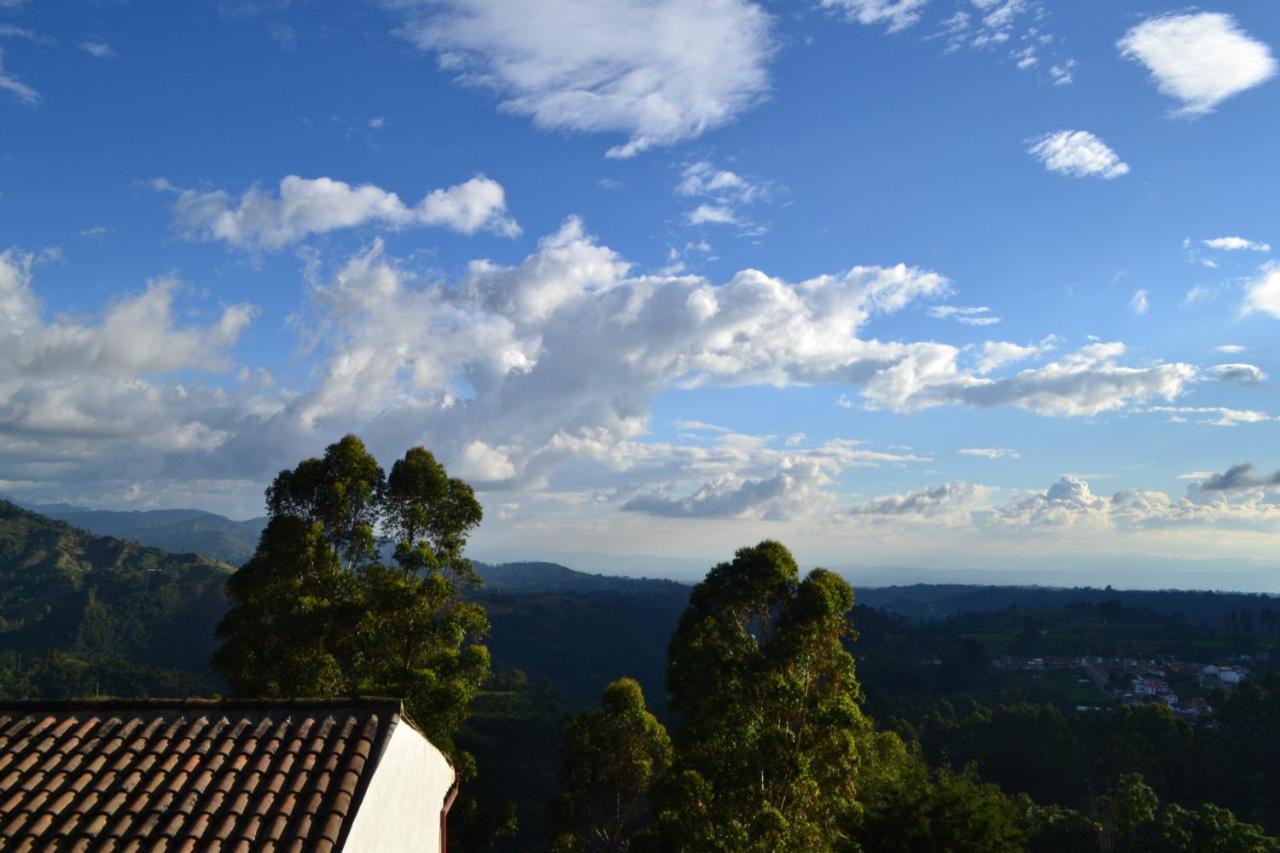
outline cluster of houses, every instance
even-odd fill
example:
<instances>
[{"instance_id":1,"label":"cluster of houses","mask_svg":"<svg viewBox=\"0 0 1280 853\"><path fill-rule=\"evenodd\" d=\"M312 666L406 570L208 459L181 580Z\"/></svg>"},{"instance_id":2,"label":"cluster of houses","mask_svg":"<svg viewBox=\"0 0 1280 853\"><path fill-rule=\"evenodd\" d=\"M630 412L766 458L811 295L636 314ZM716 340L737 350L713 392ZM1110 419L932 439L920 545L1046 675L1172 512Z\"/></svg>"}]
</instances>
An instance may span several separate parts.
<instances>
[{"instance_id":1,"label":"cluster of houses","mask_svg":"<svg viewBox=\"0 0 1280 853\"><path fill-rule=\"evenodd\" d=\"M1072 657L1064 656L1020 657L1006 655L992 661L995 668L1011 672L1082 671L1081 684L1092 683L1118 700L1126 703L1163 702L1180 715L1193 720L1212 714L1212 707L1202 694L1214 690L1230 691L1248 677L1249 669L1238 662L1222 664L1208 664L1170 659L1142 660L1131 658ZM1092 706L1082 706L1077 710L1092 710Z\"/></svg>"}]
</instances>

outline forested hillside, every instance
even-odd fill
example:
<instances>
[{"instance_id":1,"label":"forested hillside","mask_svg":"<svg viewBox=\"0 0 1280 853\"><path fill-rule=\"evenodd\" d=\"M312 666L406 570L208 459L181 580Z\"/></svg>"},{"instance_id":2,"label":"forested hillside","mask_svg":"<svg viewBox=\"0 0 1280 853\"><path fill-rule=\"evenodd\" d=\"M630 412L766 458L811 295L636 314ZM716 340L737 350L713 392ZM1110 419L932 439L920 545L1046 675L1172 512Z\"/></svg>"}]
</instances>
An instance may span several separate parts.
<instances>
[{"instance_id":1,"label":"forested hillside","mask_svg":"<svg viewBox=\"0 0 1280 853\"><path fill-rule=\"evenodd\" d=\"M208 692L219 687L210 673L208 663L214 645L212 629L226 608L223 587L233 567L195 554L175 554L108 537L98 537L0 500L0 693L6 696L135 695L168 695Z\"/></svg>"},{"instance_id":2,"label":"forested hillside","mask_svg":"<svg viewBox=\"0 0 1280 853\"><path fill-rule=\"evenodd\" d=\"M126 540L176 553L197 553L237 566L243 564L253 553L265 523L265 518L236 521L217 514L191 509L132 511L91 510L66 504L30 505L30 510L97 535Z\"/></svg>"},{"instance_id":3,"label":"forested hillside","mask_svg":"<svg viewBox=\"0 0 1280 853\"><path fill-rule=\"evenodd\" d=\"M865 696L864 711L885 731L895 732L932 769L922 778L909 762L896 770L893 798L877 807L882 821L896 808L934 812L931 833L957 832L955 821L979 820L976 838L1009 837L994 849L1073 850L1093 836L1089 821L1116 831L1115 803L1126 796L1159 803L1144 814L1141 832L1237 838L1226 851L1272 850L1247 825L1228 822L1205 803L1229 808L1235 816L1280 833L1280 805L1267 779L1280 761L1280 686L1280 631L1272 598L1206 593L1145 593L1092 590L998 590L979 597L973 589L917 587L859 593L859 601L895 601L913 617L860 603L849 612L859 636L847 638ZM475 564L486 585L465 595L487 612L491 670L455 740L475 758L479 773L466 783L473 807L500 815L505 803L515 806L517 835L494 842L503 850L532 850L544 843L547 797L559 777L566 726L621 676L633 678L658 720L678 731L667 688L669 644L689 604L692 587L671 582L588 575L548 563ZM190 695L225 691L209 667L214 627L224 615L230 566L191 554L176 554L85 532L0 501L0 689L5 696ZM1166 669L1170 701L1131 704L1128 665L1137 676ZM1244 686L1205 685L1204 666L1248 673ZM951 613L954 602L994 602L1001 606ZM906 835L902 844L931 843L928 836ZM886 839L895 827L882 824L874 830ZM1199 721L1182 709L1201 708Z\"/></svg>"}]
</instances>

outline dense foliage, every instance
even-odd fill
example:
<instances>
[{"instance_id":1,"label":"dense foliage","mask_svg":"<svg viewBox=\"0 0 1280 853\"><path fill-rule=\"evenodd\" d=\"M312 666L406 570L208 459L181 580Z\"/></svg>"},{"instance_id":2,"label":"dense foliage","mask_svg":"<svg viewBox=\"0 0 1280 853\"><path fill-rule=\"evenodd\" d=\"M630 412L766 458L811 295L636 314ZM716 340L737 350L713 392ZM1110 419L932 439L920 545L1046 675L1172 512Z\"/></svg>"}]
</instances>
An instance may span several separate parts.
<instances>
[{"instance_id":1,"label":"dense foliage","mask_svg":"<svg viewBox=\"0 0 1280 853\"><path fill-rule=\"evenodd\" d=\"M712 571L698 593L677 584L590 576L542 563L478 567L497 581L489 592L475 590L455 522L432 522L433 506L468 523L467 495L421 450L387 477L353 439L283 475L272 488L273 525L260 540L256 571L240 571L244 605L277 607L269 625L247 620L245 692L398 691L445 710L423 721L456 730L455 754L474 752L484 768L451 812L451 848L532 850L543 837L582 850L602 801L627 802L628 821L606 838L637 853L672 829L681 842L648 849L732 849L749 819L744 849L977 850L1274 853L1280 808L1271 779L1280 763L1280 681L1273 599L1203 593L1125 593L1043 609L1019 606L920 621L863 606L848 609L847 585L828 573L792 574L784 548L764 543ZM6 695L190 695L219 689L207 666L229 566L92 536L0 503L0 687ZM992 665L999 655L1079 655L1106 652L1203 660L1247 657L1255 676L1231 692L1203 693L1214 709L1212 722L1193 725L1155 704L1120 708L1072 674L1012 672ZM460 675L484 623L448 620L487 609L496 671L487 681ZM837 711L853 724L824 739L805 736L807 722ZM624 673L637 677L633 684L573 724L574 715ZM662 720L676 741L666 761L640 747ZM541 812L556 778L564 786L545 830ZM817 672L823 689L812 703L797 686ZM804 797L818 775L837 797ZM1036 591L1029 600L1044 602L1076 591ZM518 806L521 835L504 842L516 816L506 801ZM440 624L464 641L445 644ZM965 595L948 589L934 603ZM825 756L816 771L807 755Z\"/></svg>"},{"instance_id":2,"label":"dense foliage","mask_svg":"<svg viewBox=\"0 0 1280 853\"><path fill-rule=\"evenodd\" d=\"M479 523L482 511L469 486L453 477L423 448L411 448L387 476L359 439L349 436L329 447L321 459L308 459L277 477L267 491L268 522L254 556L227 584L231 607L216 631L222 642L213 662L237 694L262 696L383 694L404 697L410 714L434 741L469 769L470 757L454 749L452 738L489 669L488 650L478 642L488 629L483 607L462 599L461 592L480 581L462 552L469 531ZM394 549L390 564L379 561L378 536Z\"/></svg>"},{"instance_id":3,"label":"dense foliage","mask_svg":"<svg viewBox=\"0 0 1280 853\"><path fill-rule=\"evenodd\" d=\"M212 629L225 607L222 589L231 567L192 554L177 555L105 537L96 537L0 500L0 696L137 695L169 695L208 692L218 687L207 666L213 646Z\"/></svg>"},{"instance_id":4,"label":"dense foliage","mask_svg":"<svg viewBox=\"0 0 1280 853\"><path fill-rule=\"evenodd\" d=\"M607 687L599 707L576 717L565 731L560 780L561 795L550 803L549 832L554 853L619 853L627 848L628 841L649 812L651 792L657 780L671 768L672 744L665 727L647 710L641 686L632 679L622 678Z\"/></svg>"}]
</instances>

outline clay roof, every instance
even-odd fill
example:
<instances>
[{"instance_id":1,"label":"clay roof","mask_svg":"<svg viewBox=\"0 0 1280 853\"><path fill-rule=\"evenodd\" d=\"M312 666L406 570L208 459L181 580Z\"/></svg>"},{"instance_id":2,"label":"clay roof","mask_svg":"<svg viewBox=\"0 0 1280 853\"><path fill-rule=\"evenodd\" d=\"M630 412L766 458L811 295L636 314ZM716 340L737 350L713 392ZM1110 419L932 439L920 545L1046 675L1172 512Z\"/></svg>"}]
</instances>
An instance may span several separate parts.
<instances>
[{"instance_id":1,"label":"clay roof","mask_svg":"<svg viewBox=\"0 0 1280 853\"><path fill-rule=\"evenodd\" d=\"M328 851L341 846L392 728L402 719L399 700L362 698L326 700L172 700L25 702L0 702L0 849L8 851L44 850L107 851Z\"/></svg>"}]
</instances>

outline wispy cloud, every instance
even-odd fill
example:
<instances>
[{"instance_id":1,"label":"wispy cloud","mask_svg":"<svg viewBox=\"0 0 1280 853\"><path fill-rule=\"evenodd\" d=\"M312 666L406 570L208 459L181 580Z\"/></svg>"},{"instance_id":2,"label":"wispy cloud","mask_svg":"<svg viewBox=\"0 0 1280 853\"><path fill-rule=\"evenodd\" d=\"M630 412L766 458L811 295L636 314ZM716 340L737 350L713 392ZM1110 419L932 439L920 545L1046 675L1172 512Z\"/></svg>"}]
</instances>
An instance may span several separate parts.
<instances>
[{"instance_id":1,"label":"wispy cloud","mask_svg":"<svg viewBox=\"0 0 1280 853\"><path fill-rule=\"evenodd\" d=\"M4 59L5 55L3 49L0 49L0 91L6 91L24 103L31 105L37 105L41 100L40 94L32 87L6 71Z\"/></svg>"},{"instance_id":2,"label":"wispy cloud","mask_svg":"<svg viewBox=\"0 0 1280 853\"><path fill-rule=\"evenodd\" d=\"M106 59L115 58L117 55L111 45L103 41L95 39L90 39L79 42L78 47L84 52L97 59Z\"/></svg>"},{"instance_id":3,"label":"wispy cloud","mask_svg":"<svg viewBox=\"0 0 1280 853\"><path fill-rule=\"evenodd\" d=\"M919 21L929 0L820 0L821 7L844 14L848 19L864 25L886 24L890 32L895 32L911 26Z\"/></svg>"},{"instance_id":4,"label":"wispy cloud","mask_svg":"<svg viewBox=\"0 0 1280 853\"><path fill-rule=\"evenodd\" d=\"M1074 177L1095 177L1110 180L1127 174L1131 169L1117 154L1100 139L1089 131L1073 130L1063 130L1038 137L1031 142L1028 153L1040 160L1049 171Z\"/></svg>"},{"instance_id":5,"label":"wispy cloud","mask_svg":"<svg viewBox=\"0 0 1280 853\"><path fill-rule=\"evenodd\" d=\"M1254 39L1241 29L1231 15L1211 12L1166 15L1149 19L1129 30L1117 44L1123 56L1141 63L1148 69L1161 92L1181 102L1177 115L1197 116L1212 112L1222 101L1270 79L1276 73L1276 63L1267 45Z\"/></svg>"},{"instance_id":6,"label":"wispy cloud","mask_svg":"<svg viewBox=\"0 0 1280 853\"><path fill-rule=\"evenodd\" d=\"M767 64L774 50L772 19L762 6L748 0L719 0L709 3L691 3L686 0L568 0L542 5L536 15L523 16L515 25L509 0L384 0L402 19L401 33L419 48L437 53L442 70L454 73L459 82L497 91L505 111L529 116L538 127L555 130L624 133L627 141L608 150L611 157L629 157L655 146L665 146L696 137L731 120L757 103L768 89Z\"/></svg>"},{"instance_id":7,"label":"wispy cloud","mask_svg":"<svg viewBox=\"0 0 1280 853\"><path fill-rule=\"evenodd\" d=\"M1226 236L1203 240L1203 245L1209 248L1222 251L1241 251L1245 250L1263 253L1271 252L1271 246L1266 243L1252 241L1238 236Z\"/></svg>"},{"instance_id":8,"label":"wispy cloud","mask_svg":"<svg viewBox=\"0 0 1280 853\"><path fill-rule=\"evenodd\" d=\"M1132 313L1139 316L1144 315L1149 311L1149 303L1148 292L1144 289L1138 289L1133 294L1129 302L1129 307Z\"/></svg>"},{"instance_id":9,"label":"wispy cloud","mask_svg":"<svg viewBox=\"0 0 1280 853\"><path fill-rule=\"evenodd\" d=\"M971 306L967 307L946 305L928 307L927 313L931 316L938 319L953 319L957 322L966 325L980 327L995 325L1002 322L1002 318L992 315L988 306Z\"/></svg>"},{"instance_id":10,"label":"wispy cloud","mask_svg":"<svg viewBox=\"0 0 1280 853\"><path fill-rule=\"evenodd\" d=\"M1020 454L1017 450L1005 448L964 448L957 451L962 455L989 459L993 460L1006 459L1020 459Z\"/></svg>"}]
</instances>

